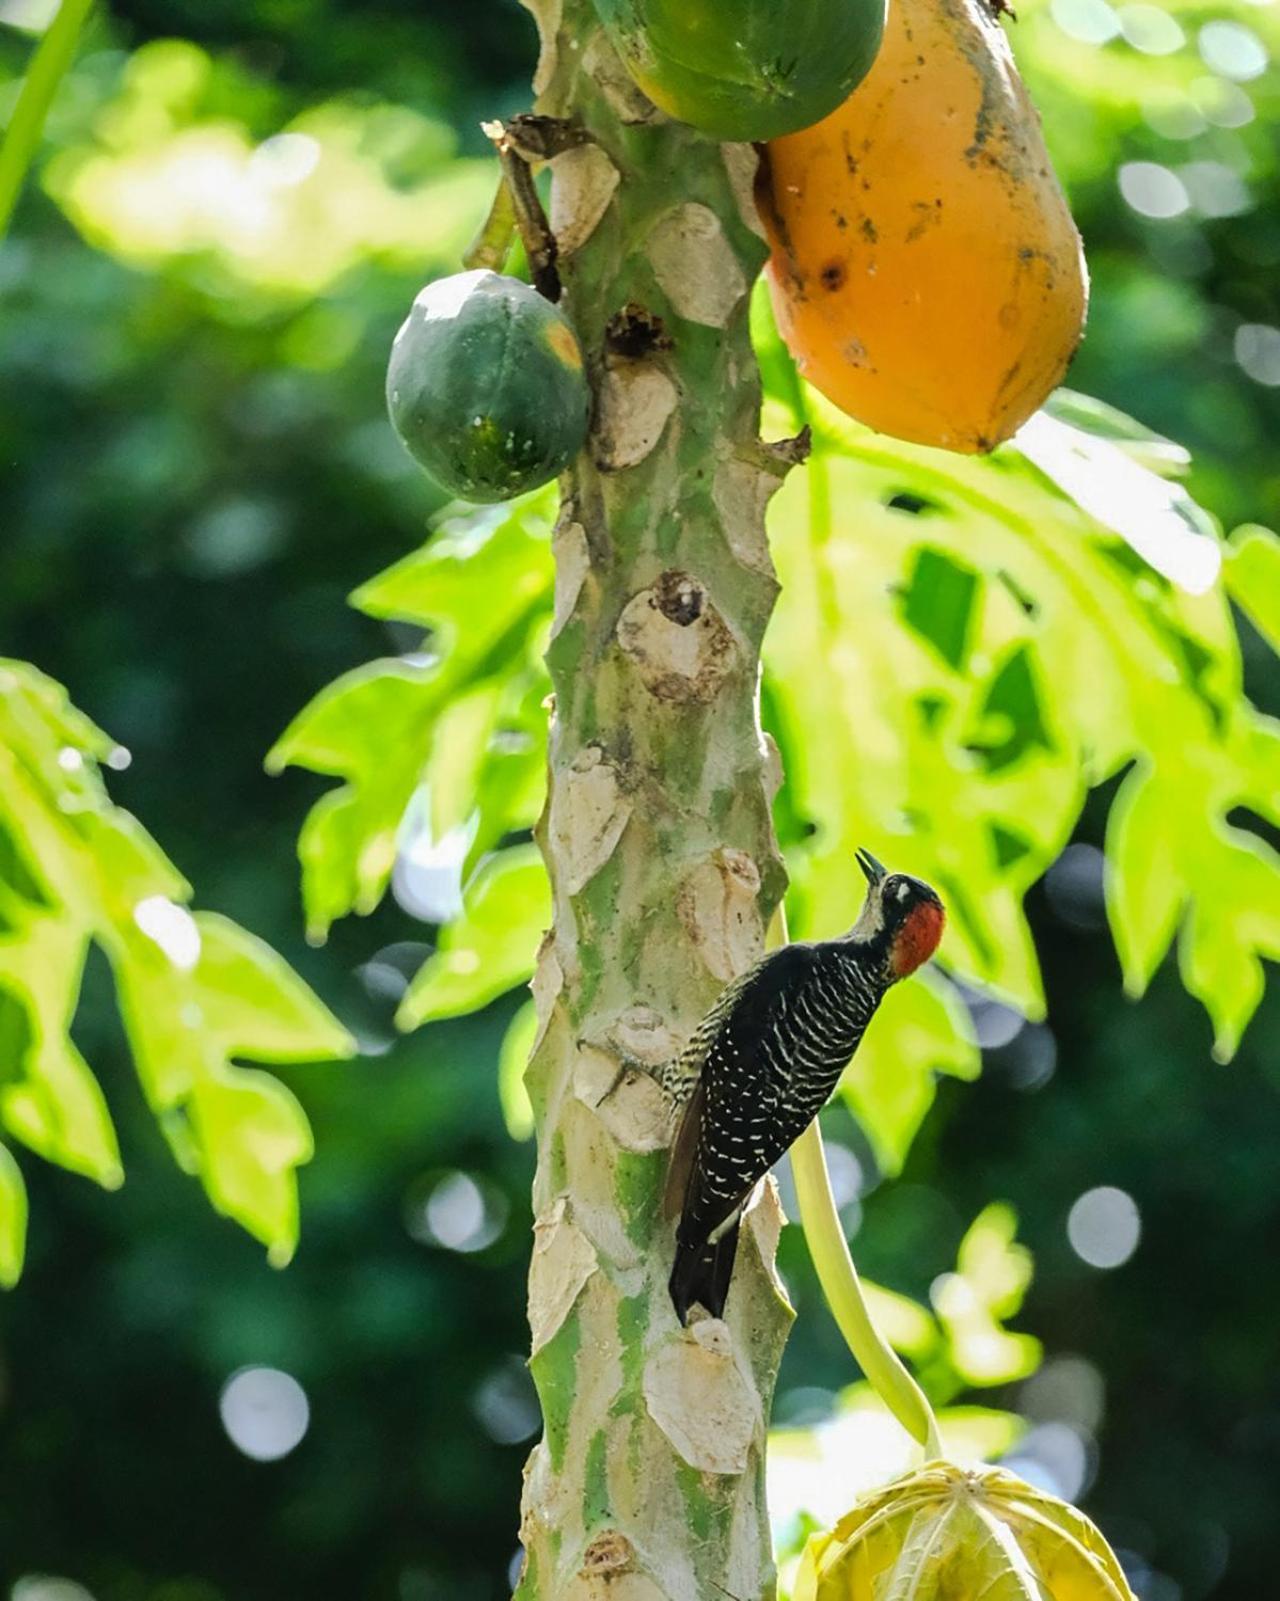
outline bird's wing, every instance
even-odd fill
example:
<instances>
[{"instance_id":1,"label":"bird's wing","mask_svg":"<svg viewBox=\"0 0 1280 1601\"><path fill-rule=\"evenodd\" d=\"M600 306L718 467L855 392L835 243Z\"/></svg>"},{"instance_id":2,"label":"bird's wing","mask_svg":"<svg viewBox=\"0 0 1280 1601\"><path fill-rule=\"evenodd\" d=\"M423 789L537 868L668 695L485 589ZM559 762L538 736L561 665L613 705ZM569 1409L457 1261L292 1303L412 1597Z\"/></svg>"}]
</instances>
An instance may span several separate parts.
<instances>
[{"instance_id":1,"label":"bird's wing","mask_svg":"<svg viewBox=\"0 0 1280 1601\"><path fill-rule=\"evenodd\" d=\"M790 1063L785 1059L788 1014L815 971L817 956L813 946L795 943L770 954L750 975L754 982L745 986L724 1014L707 1051L698 1099L696 1145L687 1129L689 1117L677 1138L677 1150L687 1139L693 1147L691 1169L684 1185L681 1234L705 1238L744 1203L755 1184L782 1155L812 1118L814 1111L789 1094Z\"/></svg>"}]
</instances>

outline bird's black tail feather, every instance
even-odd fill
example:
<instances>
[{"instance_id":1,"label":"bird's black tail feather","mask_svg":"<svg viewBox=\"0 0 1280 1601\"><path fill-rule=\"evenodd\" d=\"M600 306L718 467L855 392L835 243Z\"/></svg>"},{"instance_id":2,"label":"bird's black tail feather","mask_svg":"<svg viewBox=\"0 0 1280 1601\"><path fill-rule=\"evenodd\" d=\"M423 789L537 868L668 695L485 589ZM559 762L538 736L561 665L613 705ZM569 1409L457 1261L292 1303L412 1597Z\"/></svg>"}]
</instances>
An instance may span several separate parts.
<instances>
[{"instance_id":1,"label":"bird's black tail feather","mask_svg":"<svg viewBox=\"0 0 1280 1601\"><path fill-rule=\"evenodd\" d=\"M734 1266L740 1224L736 1220L715 1244L687 1245L678 1243L669 1285L671 1297L681 1324L687 1324L689 1312L695 1304L701 1304L712 1317L722 1317Z\"/></svg>"}]
</instances>

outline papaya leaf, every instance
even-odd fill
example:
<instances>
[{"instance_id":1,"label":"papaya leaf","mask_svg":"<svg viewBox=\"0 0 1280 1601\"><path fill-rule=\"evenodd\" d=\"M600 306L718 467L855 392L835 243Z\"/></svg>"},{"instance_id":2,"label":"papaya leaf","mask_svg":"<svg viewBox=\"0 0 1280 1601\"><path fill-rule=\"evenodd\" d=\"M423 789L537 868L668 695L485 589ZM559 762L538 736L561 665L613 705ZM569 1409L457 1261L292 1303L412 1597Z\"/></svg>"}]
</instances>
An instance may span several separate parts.
<instances>
[{"instance_id":1,"label":"papaya leaf","mask_svg":"<svg viewBox=\"0 0 1280 1601\"><path fill-rule=\"evenodd\" d=\"M1124 773L1107 830L1107 907L1128 990L1139 996L1176 939L1183 981L1212 1017L1215 1055L1230 1056L1263 991L1263 965L1280 947L1280 857L1226 821L1241 806L1275 822L1280 804L1280 752L1275 727L1248 703L1227 590L1268 635L1279 542L1260 529L1240 532L1225 563L1213 521L1163 474L1185 467L1186 453L1084 397L1064 395L991 458L965 458L882 438L847 420L806 388L772 381L777 432L811 426L815 449L805 470L791 474L772 504L771 541L783 588L764 654L792 811L809 830L790 850L794 932L805 938L847 928L863 890L853 852L859 844L937 884L950 911L943 963L1035 1017L1043 1012L1042 986L1021 900L1069 840L1088 788ZM908 1088L895 1083L896 1096L865 1096L860 1111L880 1152L899 1150L913 1111ZM783 371L763 308L756 333L766 375Z\"/></svg>"},{"instance_id":2,"label":"papaya leaf","mask_svg":"<svg viewBox=\"0 0 1280 1601\"><path fill-rule=\"evenodd\" d=\"M1232 533L1226 577L1228 590L1232 598L1271 646L1280 652L1280 539L1269 530L1253 525L1248 525Z\"/></svg>"},{"instance_id":3,"label":"papaya leaf","mask_svg":"<svg viewBox=\"0 0 1280 1601\"><path fill-rule=\"evenodd\" d=\"M298 1235L295 1169L311 1155L310 1129L296 1100L268 1075L236 1065L241 1059L278 1063L349 1055L353 1045L344 1031L274 950L224 917L189 911L190 888L137 821L110 802L99 767L121 763L124 754L70 704L62 688L27 664L0 660L0 1127L36 1154L113 1189L125 1177L109 1109L91 1069L69 1036L90 945L102 949L112 967L122 1019L146 1098L181 1165L199 1177L214 1205L265 1243L274 1262L288 1259ZM0 1282L13 1282L21 1265L26 1193L8 1150L0 1158Z\"/></svg>"},{"instance_id":4,"label":"papaya leaf","mask_svg":"<svg viewBox=\"0 0 1280 1601\"><path fill-rule=\"evenodd\" d=\"M298 840L309 938L322 942L334 920L351 912L367 914L381 901L406 838L403 825L414 794L426 787L430 836L436 842L474 818L471 863L510 831L531 826L541 806L544 734L534 732L547 684L537 645L550 617L553 574L549 537L555 496L544 489L504 509L445 519L425 546L356 590L351 603L373 617L427 629L420 654L359 667L319 693L282 735L266 758L269 772L295 765L345 781L315 803Z\"/></svg>"},{"instance_id":5,"label":"papaya leaf","mask_svg":"<svg viewBox=\"0 0 1280 1601\"><path fill-rule=\"evenodd\" d=\"M413 1028L426 1021L461 1015L479 1008L532 976L539 937L551 920L550 888L538 848L525 844L500 851L485 861L467 892L462 916L443 930L438 951L429 958L412 981L402 1001L397 1018L400 1027Z\"/></svg>"},{"instance_id":6,"label":"papaya leaf","mask_svg":"<svg viewBox=\"0 0 1280 1601\"><path fill-rule=\"evenodd\" d=\"M980 1053L969 1029L965 1009L952 988L927 971L894 988L884 999L875 1023L843 1077L840 1093L866 1131L882 1173L896 1175L934 1098L935 1073L973 1080L980 1071Z\"/></svg>"},{"instance_id":7,"label":"papaya leaf","mask_svg":"<svg viewBox=\"0 0 1280 1601\"><path fill-rule=\"evenodd\" d=\"M534 1114L524 1082L524 1073L536 1039L537 1017L534 1002L529 999L516 1013L507 1029L500 1049L498 1067L498 1086L500 1103L507 1130L513 1139L522 1141L531 1137L534 1131Z\"/></svg>"}]
</instances>

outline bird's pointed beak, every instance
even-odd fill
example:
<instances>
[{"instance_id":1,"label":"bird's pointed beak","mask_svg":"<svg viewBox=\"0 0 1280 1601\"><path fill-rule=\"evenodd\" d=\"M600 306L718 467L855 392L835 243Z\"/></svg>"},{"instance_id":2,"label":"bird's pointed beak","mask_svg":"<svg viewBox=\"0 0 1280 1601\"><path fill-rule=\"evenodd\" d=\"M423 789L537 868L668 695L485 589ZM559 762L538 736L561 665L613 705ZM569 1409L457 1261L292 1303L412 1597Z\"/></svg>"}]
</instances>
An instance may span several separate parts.
<instances>
[{"instance_id":1,"label":"bird's pointed beak","mask_svg":"<svg viewBox=\"0 0 1280 1601\"><path fill-rule=\"evenodd\" d=\"M871 853L863 848L859 848L855 854L858 863L869 883L873 887L886 877L886 869Z\"/></svg>"}]
</instances>

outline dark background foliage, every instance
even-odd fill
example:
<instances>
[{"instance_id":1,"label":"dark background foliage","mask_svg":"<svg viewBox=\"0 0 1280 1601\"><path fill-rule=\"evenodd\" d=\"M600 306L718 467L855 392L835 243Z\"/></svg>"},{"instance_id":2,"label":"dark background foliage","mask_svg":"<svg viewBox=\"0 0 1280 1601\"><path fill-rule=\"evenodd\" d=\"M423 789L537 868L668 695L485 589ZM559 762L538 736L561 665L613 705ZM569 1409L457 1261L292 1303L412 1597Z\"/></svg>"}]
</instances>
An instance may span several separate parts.
<instances>
[{"instance_id":1,"label":"dark background foliage","mask_svg":"<svg viewBox=\"0 0 1280 1601\"><path fill-rule=\"evenodd\" d=\"M134 754L112 793L144 819L211 907L228 912L285 951L363 1041L353 1065L283 1071L314 1119L319 1156L302 1174L303 1247L281 1274L176 1171L132 1080L103 969L92 968L75 1032L117 1112L129 1181L116 1197L30 1160L32 1229L28 1275L0 1307L0 1580L26 1601L74 1601L80 1592L31 1588L30 1574L66 1575L99 1601L271 1601L298 1594L410 1601L503 1595L514 1550L520 1467L537 1422L520 1364L531 1148L508 1139L494 1092L494 1054L515 998L470 1021L394 1037L395 971L420 957L431 932L395 906L339 927L321 951L303 946L293 856L295 829L317 786L297 774L268 780L261 756L300 705L344 669L405 642L343 604L352 586L417 543L435 502L389 448L381 420L381 375L390 336L422 276L451 266L447 247L413 261L367 256L313 298L255 293L191 258L141 268L90 248L45 193L32 189L0 258L0 652L35 661ZM1023 1032L990 1050L978 1085L947 1083L901 1181L866 1195L855 1250L870 1275L925 1300L973 1215L993 1196L1015 1203L1037 1275L1018 1325L1040 1336L1050 1363L1083 1356L1106 1380L1085 1504L1124 1553L1144 1601L1269 1595L1280 1416L1275 1380L1274 1240L1280 1236L1280 1093L1274 988L1232 1068L1212 1066L1205 1019L1166 970L1140 1008L1125 1002L1097 896L1096 855L1082 853L1071 894L1042 886L1031 907L1048 983L1056 1069L1045 1074L1047 1036ZM1280 518L1274 438L1279 390L1251 379L1233 358L1238 323L1273 325L1280 244L1274 138L1253 137L1250 205L1234 216L1160 222L1134 215L1115 183L1120 162L1169 158L1151 125L1111 104L1082 105L1046 71L1041 98L1095 264L1095 312L1075 382L1180 438L1197 453L1196 488L1230 522ZM193 39L214 56L223 106L261 139L316 102L343 95L407 105L457 129L461 150L479 153L478 117L522 103L534 29L513 0L458 6L295 0L120 1L96 28L50 140L73 146L116 90L128 54L156 36ZM310 1398L310 1428L296 1451L272 1464L240 1455L219 1421L219 1395L231 1373L257 1364L294 1374ZM847 1358L821 1308L797 1231L787 1230L781 1260L802 1312L784 1367L781 1410L848 1381ZM1143 1217L1138 1252L1114 1273L1087 1267L1068 1246L1064 1218L1077 1195L1104 1183L1131 1193ZM473 1252L431 1244L422 1205L442 1173L474 1175L497 1237ZM1280 688L1245 639L1255 698L1275 711ZM0 26L0 69L18 71L28 44ZM1263 118L1277 95L1271 73L1250 87ZM1089 810L1079 839L1097 845L1101 813ZM342 329L341 359L326 356L329 327Z\"/></svg>"}]
</instances>

